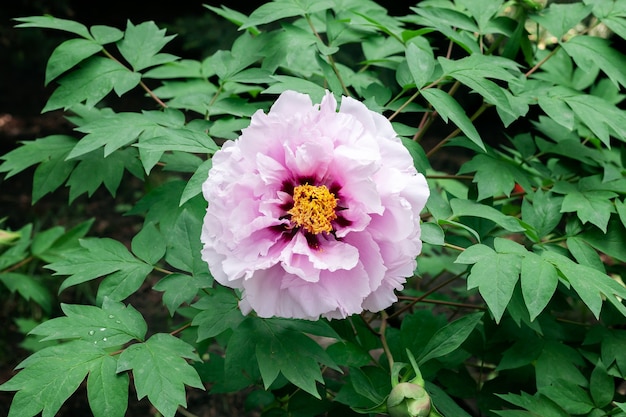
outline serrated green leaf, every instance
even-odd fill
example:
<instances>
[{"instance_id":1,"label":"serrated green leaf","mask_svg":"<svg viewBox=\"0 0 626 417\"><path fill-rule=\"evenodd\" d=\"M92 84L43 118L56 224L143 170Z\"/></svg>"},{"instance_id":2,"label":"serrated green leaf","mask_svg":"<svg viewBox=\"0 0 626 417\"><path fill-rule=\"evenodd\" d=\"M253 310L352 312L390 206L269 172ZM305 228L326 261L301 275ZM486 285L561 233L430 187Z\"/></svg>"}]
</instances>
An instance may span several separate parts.
<instances>
[{"instance_id":1,"label":"serrated green leaf","mask_svg":"<svg viewBox=\"0 0 626 417\"><path fill-rule=\"evenodd\" d=\"M125 168L139 178L143 178L143 170L141 169L140 162L137 157L137 151L133 148L126 148L117 151L105 158L101 153L94 151L80 157L80 161L70 176L66 184L70 189L69 198L70 202L74 201L80 194L86 193L90 196L103 184L114 197L122 180Z\"/></svg>"},{"instance_id":2,"label":"serrated green leaf","mask_svg":"<svg viewBox=\"0 0 626 417\"><path fill-rule=\"evenodd\" d=\"M473 313L465 316L448 324L437 331L427 343L420 354L416 359L419 365L425 364L428 360L443 356L448 354L459 348L462 343L466 340L479 322L484 313Z\"/></svg>"},{"instance_id":3,"label":"serrated green leaf","mask_svg":"<svg viewBox=\"0 0 626 417\"><path fill-rule=\"evenodd\" d=\"M148 339L145 343L135 344L125 349L118 359L117 372L132 370L138 400L146 397L164 417L174 417L179 404L185 407L187 403L186 398L185 385L196 388L205 389L196 371L185 359L200 360L189 344L169 334L157 333Z\"/></svg>"},{"instance_id":4,"label":"serrated green leaf","mask_svg":"<svg viewBox=\"0 0 626 417\"><path fill-rule=\"evenodd\" d=\"M261 93L268 94L279 94L287 90L292 90L309 95L314 102L319 102L325 93L325 89L321 86L313 82L296 77L281 75L275 75L270 78L276 81Z\"/></svg>"},{"instance_id":5,"label":"serrated green leaf","mask_svg":"<svg viewBox=\"0 0 626 417\"><path fill-rule=\"evenodd\" d=\"M562 217L561 209L562 203L562 197L556 196L550 192L544 192L538 188L532 196L532 203L526 197L522 202L522 220L533 227L537 232L538 237L541 238L552 232L559 223Z\"/></svg>"},{"instance_id":6,"label":"serrated green leaf","mask_svg":"<svg viewBox=\"0 0 626 417\"><path fill-rule=\"evenodd\" d=\"M625 263L626 261L626 229L617 218L612 218L607 225L607 232L605 233L598 229L591 229L580 235L586 242L598 250Z\"/></svg>"},{"instance_id":7,"label":"serrated green leaf","mask_svg":"<svg viewBox=\"0 0 626 417\"><path fill-rule=\"evenodd\" d=\"M166 276L154 285L153 289L157 291L163 291L163 303L167 308L172 317L179 306L185 303L190 303L196 296L200 288L208 288L212 284L212 280L205 276L192 276L175 273Z\"/></svg>"},{"instance_id":8,"label":"serrated green leaf","mask_svg":"<svg viewBox=\"0 0 626 417\"><path fill-rule=\"evenodd\" d=\"M328 0L315 1L309 0L277 0L263 4L252 12L252 13L239 28L240 30L255 26L266 24L289 17L298 16L303 16L308 14L326 10L334 6L333 2Z\"/></svg>"},{"instance_id":9,"label":"serrated green leaf","mask_svg":"<svg viewBox=\"0 0 626 417\"><path fill-rule=\"evenodd\" d=\"M626 113L612 104L602 98L589 95L576 95L578 96L566 97L564 99L568 106L573 110L576 115L593 133L607 147L611 147L610 135L613 135L622 141L626 141Z\"/></svg>"},{"instance_id":10,"label":"serrated green leaf","mask_svg":"<svg viewBox=\"0 0 626 417\"><path fill-rule=\"evenodd\" d=\"M592 268L587 266L578 264L559 254L552 252L543 252L542 257L556 266L558 269L571 285L596 318L599 318L600 313L603 301L603 296L608 301L622 314L626 317L626 308L620 300L626 298L626 288L618 283L607 275Z\"/></svg>"},{"instance_id":11,"label":"serrated green leaf","mask_svg":"<svg viewBox=\"0 0 626 417\"><path fill-rule=\"evenodd\" d=\"M425 173L431 169L430 163L428 159L422 146L417 142L407 138L401 137L402 142L407 149L411 155L413 159L413 163L418 172Z\"/></svg>"},{"instance_id":12,"label":"serrated green leaf","mask_svg":"<svg viewBox=\"0 0 626 417\"><path fill-rule=\"evenodd\" d=\"M142 149L153 151L177 151L206 154L213 153L218 149L216 144L213 141L206 133L184 128L182 129L169 128L161 130L159 136L154 136L143 138L136 146Z\"/></svg>"},{"instance_id":13,"label":"serrated green leaf","mask_svg":"<svg viewBox=\"0 0 626 417\"><path fill-rule=\"evenodd\" d=\"M62 291L68 287L119 271L129 279L134 275L144 278L152 270L152 266L148 265L134 257L123 244L115 240L107 238L98 239L94 238L80 240L81 249L67 253L65 259L50 264L45 267L54 270L56 275L66 275L70 276L61 284L59 291Z\"/></svg>"},{"instance_id":14,"label":"serrated green leaf","mask_svg":"<svg viewBox=\"0 0 626 417\"><path fill-rule=\"evenodd\" d=\"M66 109L83 102L89 107L93 107L114 89L119 97L139 84L141 78L140 74L132 72L119 63L110 59L99 57L92 57L82 62L81 66L59 80L59 86L51 95L42 112L60 109Z\"/></svg>"},{"instance_id":15,"label":"serrated green leaf","mask_svg":"<svg viewBox=\"0 0 626 417\"><path fill-rule=\"evenodd\" d=\"M562 38L567 32L586 17L591 12L591 7L580 2L568 4L552 4L538 13L534 13L529 15L531 19L547 29L550 33L558 39Z\"/></svg>"},{"instance_id":16,"label":"serrated green leaf","mask_svg":"<svg viewBox=\"0 0 626 417\"><path fill-rule=\"evenodd\" d=\"M626 74L624 74L623 69L626 65L626 56L610 46L609 40L593 36L575 36L566 42L560 43L563 48L574 60L579 67L586 71L592 71L598 67L605 73L617 88L626 86Z\"/></svg>"},{"instance_id":17,"label":"serrated green leaf","mask_svg":"<svg viewBox=\"0 0 626 417\"><path fill-rule=\"evenodd\" d=\"M522 257L518 255L496 253L494 256L480 260L473 265L470 274L467 279L467 285L468 289L477 288L494 316L495 321L499 322L512 296L520 275Z\"/></svg>"},{"instance_id":18,"label":"serrated green leaf","mask_svg":"<svg viewBox=\"0 0 626 417\"><path fill-rule=\"evenodd\" d=\"M76 129L87 134L77 143L68 156L68 159L75 158L100 148L104 146L104 156L106 157L116 150L135 141L143 130L156 126L154 122L150 120L142 114L126 112L124 113L119 113L93 121Z\"/></svg>"},{"instance_id":19,"label":"serrated green leaf","mask_svg":"<svg viewBox=\"0 0 626 417\"><path fill-rule=\"evenodd\" d=\"M551 400L539 393L532 395L526 393L522 391L521 395L509 394L497 394L497 396L513 404L530 411L527 412L515 410L505 411L496 411L497 415L504 417L571 417L571 416Z\"/></svg>"},{"instance_id":20,"label":"serrated green leaf","mask_svg":"<svg viewBox=\"0 0 626 417\"><path fill-rule=\"evenodd\" d=\"M185 202L194 197L202 192L202 184L206 181L208 177L208 173L212 166L212 160L208 159L201 164L197 169L189 180L184 190L180 200L180 205L184 204Z\"/></svg>"},{"instance_id":21,"label":"serrated green leaf","mask_svg":"<svg viewBox=\"0 0 626 417\"><path fill-rule=\"evenodd\" d=\"M419 89L426 85L430 80L436 64L432 48L426 39L422 37L412 38L412 41L407 45L405 54L409 69L417 87Z\"/></svg>"},{"instance_id":22,"label":"serrated green leaf","mask_svg":"<svg viewBox=\"0 0 626 417\"><path fill-rule=\"evenodd\" d=\"M33 177L33 181L32 200L33 204L45 195L58 189L68 178L76 165L76 161L65 161L67 154L59 156L41 162L35 170Z\"/></svg>"},{"instance_id":23,"label":"serrated green leaf","mask_svg":"<svg viewBox=\"0 0 626 417\"><path fill-rule=\"evenodd\" d=\"M145 337L147 326L141 315L131 306L126 306L119 302L106 298L103 302L102 309L96 306L60 304L65 316L45 321L33 329L29 334L44 336L43 341L51 340L74 339L83 340L103 348L122 345L133 339L141 341Z\"/></svg>"},{"instance_id":24,"label":"serrated green leaf","mask_svg":"<svg viewBox=\"0 0 626 417\"><path fill-rule=\"evenodd\" d=\"M487 27L489 22L502 6L503 0L457 0L457 3L468 10L477 23L481 33L485 33L484 31Z\"/></svg>"},{"instance_id":25,"label":"serrated green leaf","mask_svg":"<svg viewBox=\"0 0 626 417\"><path fill-rule=\"evenodd\" d=\"M108 354L96 345L83 341L74 341L46 348L35 353L19 364L17 368L23 368L18 374L0 386L0 390L7 391L17 391L12 402L8 417L32 417L42 411L42 417L53 417L58 412L62 405L76 390L89 372Z\"/></svg>"},{"instance_id":26,"label":"serrated green leaf","mask_svg":"<svg viewBox=\"0 0 626 417\"><path fill-rule=\"evenodd\" d=\"M87 379L87 392L89 404L94 417L124 417L128 404L128 398L129 378L127 373L117 374L117 360L111 356L104 356L101 362L92 368Z\"/></svg>"},{"instance_id":27,"label":"serrated green leaf","mask_svg":"<svg viewBox=\"0 0 626 417\"><path fill-rule=\"evenodd\" d=\"M524 189L532 190L532 186L525 171L520 168L519 164L487 154L478 154L469 161L464 164L459 171L460 175L461 173L476 172L472 181L477 184L479 193L477 198L480 200L501 195L509 196L517 183ZM497 172L497 176L493 174Z\"/></svg>"},{"instance_id":28,"label":"serrated green leaf","mask_svg":"<svg viewBox=\"0 0 626 417\"><path fill-rule=\"evenodd\" d=\"M521 268L521 287L523 298L531 320L532 321L544 310L556 290L558 283L558 275L556 270L553 265L545 261L539 256L533 253L530 253L522 259Z\"/></svg>"},{"instance_id":29,"label":"serrated green leaf","mask_svg":"<svg viewBox=\"0 0 626 417\"><path fill-rule=\"evenodd\" d=\"M33 300L47 312L50 313L52 306L52 296L46 287L34 277L16 272L6 272L4 273L0 273L0 281L13 293L17 292L19 294L26 300Z\"/></svg>"},{"instance_id":30,"label":"serrated green leaf","mask_svg":"<svg viewBox=\"0 0 626 417\"><path fill-rule=\"evenodd\" d=\"M506 215L494 208L489 206L473 202L473 201L456 198L450 201L450 205L455 216L470 216L482 218L490 220L507 230L513 232L520 232L525 230L516 218Z\"/></svg>"},{"instance_id":31,"label":"serrated green leaf","mask_svg":"<svg viewBox=\"0 0 626 417\"><path fill-rule=\"evenodd\" d=\"M484 150L486 149L478 132L460 104L452 97L447 93L436 88L420 90L424 97L437 111L446 123L449 119L453 121L470 140Z\"/></svg>"},{"instance_id":32,"label":"serrated green leaf","mask_svg":"<svg viewBox=\"0 0 626 417\"><path fill-rule=\"evenodd\" d=\"M1 156L0 157L4 161L0 166L0 172L8 172L6 179L26 169L31 166L49 159L60 158L64 158L76 143L76 139L70 136L64 135L53 135L31 141L23 142L21 146Z\"/></svg>"},{"instance_id":33,"label":"serrated green leaf","mask_svg":"<svg viewBox=\"0 0 626 417\"><path fill-rule=\"evenodd\" d=\"M599 254L589 245L585 242L583 238L576 236L573 237L567 237L566 243L569 250L579 264L585 265L593 268L603 273L607 273Z\"/></svg>"},{"instance_id":34,"label":"serrated green leaf","mask_svg":"<svg viewBox=\"0 0 626 417\"><path fill-rule=\"evenodd\" d=\"M98 43L94 41L85 39L71 39L59 45L52 53L49 59L46 67L45 86L51 81L81 62L85 59L97 53L102 50L102 46Z\"/></svg>"},{"instance_id":35,"label":"serrated green leaf","mask_svg":"<svg viewBox=\"0 0 626 417\"><path fill-rule=\"evenodd\" d=\"M615 384L614 377L608 374L606 367L599 359L591 374L589 385L589 390L595 406L601 408L607 406L613 399L615 392Z\"/></svg>"},{"instance_id":36,"label":"serrated green leaf","mask_svg":"<svg viewBox=\"0 0 626 417\"><path fill-rule=\"evenodd\" d=\"M117 44L118 49L122 55L128 62L135 71L140 71L148 67L159 65L168 62L174 61L179 58L169 54L161 54L157 53L176 36L165 36L166 29L159 29L155 23L151 21L145 22L135 26L128 20L123 40Z\"/></svg>"},{"instance_id":37,"label":"serrated green leaf","mask_svg":"<svg viewBox=\"0 0 626 417\"><path fill-rule=\"evenodd\" d=\"M611 213L615 210L611 200L618 194L608 191L590 191L576 191L568 193L564 197L561 209L561 213L570 212L575 212L583 224L589 222L595 225L605 233Z\"/></svg>"},{"instance_id":38,"label":"serrated green leaf","mask_svg":"<svg viewBox=\"0 0 626 417\"><path fill-rule=\"evenodd\" d=\"M589 413L594 407L593 401L591 399L588 392L579 386L568 380L563 379L554 381L549 385L544 387L539 391L555 402L571 415L579 415Z\"/></svg>"},{"instance_id":39,"label":"serrated green leaf","mask_svg":"<svg viewBox=\"0 0 626 417\"><path fill-rule=\"evenodd\" d=\"M65 19L56 18L51 16L34 16L30 17L15 18L15 20L22 23L15 26L19 28L34 27L41 28L54 29L74 33L87 39L91 39L88 29L84 25L77 22Z\"/></svg>"},{"instance_id":40,"label":"serrated green leaf","mask_svg":"<svg viewBox=\"0 0 626 417\"><path fill-rule=\"evenodd\" d=\"M155 264L165 255L166 247L163 236L153 223L144 223L142 228L134 237L131 242L131 248L133 253L139 258L151 265Z\"/></svg>"},{"instance_id":41,"label":"serrated green leaf","mask_svg":"<svg viewBox=\"0 0 626 417\"><path fill-rule=\"evenodd\" d=\"M183 271L192 273L196 272L199 274L203 273L206 274L208 269L205 263L200 259L200 253L202 245L200 239L200 233L202 224L201 219L188 209L183 209L177 219L174 226L167 236L167 244L166 261L171 265Z\"/></svg>"},{"instance_id":42,"label":"serrated green leaf","mask_svg":"<svg viewBox=\"0 0 626 417\"><path fill-rule=\"evenodd\" d=\"M192 326L198 326L198 342L218 335L228 329L234 329L245 319L238 307L238 300L232 293L225 291L217 291L200 299L193 307L202 310L194 318L192 322Z\"/></svg>"}]
</instances>

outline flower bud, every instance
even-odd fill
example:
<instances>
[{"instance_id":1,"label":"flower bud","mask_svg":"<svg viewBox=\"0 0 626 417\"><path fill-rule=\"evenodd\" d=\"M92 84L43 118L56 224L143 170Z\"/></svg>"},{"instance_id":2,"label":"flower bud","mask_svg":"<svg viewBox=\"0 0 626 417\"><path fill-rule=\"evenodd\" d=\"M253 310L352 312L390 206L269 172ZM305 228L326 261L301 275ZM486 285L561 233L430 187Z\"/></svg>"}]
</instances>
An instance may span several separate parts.
<instances>
[{"instance_id":1,"label":"flower bud","mask_svg":"<svg viewBox=\"0 0 626 417\"><path fill-rule=\"evenodd\" d=\"M429 396L422 386L408 382L403 382L396 385L392 390L387 400L387 408L388 414L392 417L426 417L430 414L431 403Z\"/></svg>"}]
</instances>

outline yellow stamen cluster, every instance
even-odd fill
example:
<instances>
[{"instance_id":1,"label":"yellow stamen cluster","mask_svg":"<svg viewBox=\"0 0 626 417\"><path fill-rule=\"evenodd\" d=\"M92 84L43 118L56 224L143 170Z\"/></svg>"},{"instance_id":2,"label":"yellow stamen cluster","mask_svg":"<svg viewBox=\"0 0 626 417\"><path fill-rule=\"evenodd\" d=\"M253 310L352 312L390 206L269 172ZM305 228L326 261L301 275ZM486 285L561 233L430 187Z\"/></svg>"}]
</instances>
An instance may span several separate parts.
<instances>
[{"instance_id":1,"label":"yellow stamen cluster","mask_svg":"<svg viewBox=\"0 0 626 417\"><path fill-rule=\"evenodd\" d=\"M322 232L331 232L332 228L331 221L337 218L335 211L337 204L337 200L334 194L330 192L325 185L315 186L304 184L295 187L293 195L294 204L292 209L287 212L291 215L291 222L297 226L302 227L307 231L314 234L318 234Z\"/></svg>"}]
</instances>

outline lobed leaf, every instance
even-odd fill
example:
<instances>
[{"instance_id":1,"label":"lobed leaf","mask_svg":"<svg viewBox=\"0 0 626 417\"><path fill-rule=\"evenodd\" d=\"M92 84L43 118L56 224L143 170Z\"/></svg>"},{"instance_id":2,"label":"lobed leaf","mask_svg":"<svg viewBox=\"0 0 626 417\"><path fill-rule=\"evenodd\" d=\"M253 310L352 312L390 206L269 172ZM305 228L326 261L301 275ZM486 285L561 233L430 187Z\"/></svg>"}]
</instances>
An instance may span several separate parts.
<instances>
[{"instance_id":1,"label":"lobed leaf","mask_svg":"<svg viewBox=\"0 0 626 417\"><path fill-rule=\"evenodd\" d=\"M138 400L146 397L164 417L174 417L179 405L186 407L187 403L186 399L185 386L205 389L196 371L185 359L200 360L189 344L169 334L158 333L149 338L146 342L132 345L124 350L119 357L117 365L117 372L132 370Z\"/></svg>"},{"instance_id":2,"label":"lobed leaf","mask_svg":"<svg viewBox=\"0 0 626 417\"><path fill-rule=\"evenodd\" d=\"M154 22L150 21L135 25L128 21L124 37L117 45L119 50L122 55L128 62L136 73L149 67L159 65L177 60L179 58L169 54L159 54L158 52L176 36L165 36L166 29L159 29Z\"/></svg>"}]
</instances>

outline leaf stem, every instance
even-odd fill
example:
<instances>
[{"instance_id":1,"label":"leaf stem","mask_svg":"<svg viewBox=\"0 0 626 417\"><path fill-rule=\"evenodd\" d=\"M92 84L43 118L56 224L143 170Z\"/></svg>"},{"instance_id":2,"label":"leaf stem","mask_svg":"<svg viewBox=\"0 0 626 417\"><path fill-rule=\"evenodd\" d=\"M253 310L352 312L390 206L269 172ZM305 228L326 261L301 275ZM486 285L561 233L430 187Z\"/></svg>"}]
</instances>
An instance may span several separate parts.
<instances>
[{"instance_id":1,"label":"leaf stem","mask_svg":"<svg viewBox=\"0 0 626 417\"><path fill-rule=\"evenodd\" d=\"M429 158L448 142L453 138L457 136L462 131L458 128L455 130L442 140L430 150L426 153L426 157ZM469 118L472 122L482 114L487 108L491 106L490 104L483 102L482 106Z\"/></svg>"},{"instance_id":2,"label":"leaf stem","mask_svg":"<svg viewBox=\"0 0 626 417\"><path fill-rule=\"evenodd\" d=\"M388 316L384 309L381 313L381 318L382 320L379 334L383 349L388 360L390 371L393 367L394 361L389 347L387 342L385 333L386 331Z\"/></svg>"},{"instance_id":3,"label":"leaf stem","mask_svg":"<svg viewBox=\"0 0 626 417\"><path fill-rule=\"evenodd\" d=\"M411 308L416 304L435 292L445 287L459 278L463 274L458 274L449 279L430 289L420 296L414 299L408 304L396 311L391 315L387 318L390 319L395 318L407 310Z\"/></svg>"},{"instance_id":4,"label":"leaf stem","mask_svg":"<svg viewBox=\"0 0 626 417\"><path fill-rule=\"evenodd\" d=\"M345 84L336 64L332 56L333 55L326 55L331 66L342 88L344 93L347 96L351 96L351 95ZM318 38L320 42L326 46L328 46L323 40L315 28L311 19L308 13L305 17L314 35Z\"/></svg>"}]
</instances>

